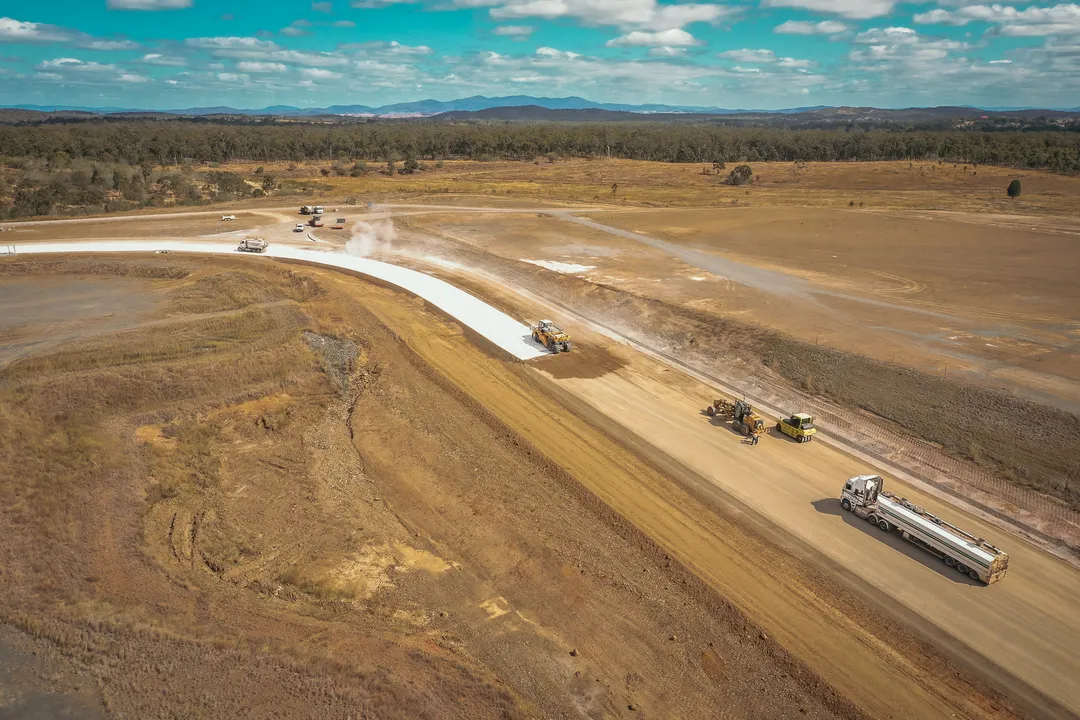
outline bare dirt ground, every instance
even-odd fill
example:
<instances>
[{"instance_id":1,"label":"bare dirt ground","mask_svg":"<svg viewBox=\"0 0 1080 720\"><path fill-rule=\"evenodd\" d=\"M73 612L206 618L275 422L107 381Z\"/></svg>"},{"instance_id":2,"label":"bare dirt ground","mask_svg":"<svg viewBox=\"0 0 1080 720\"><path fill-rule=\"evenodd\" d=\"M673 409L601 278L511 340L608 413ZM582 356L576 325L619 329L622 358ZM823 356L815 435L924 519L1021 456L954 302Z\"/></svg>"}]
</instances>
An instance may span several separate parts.
<instances>
[{"instance_id":1,"label":"bare dirt ground","mask_svg":"<svg viewBox=\"0 0 1080 720\"><path fill-rule=\"evenodd\" d=\"M399 204L348 213L352 220L396 216L397 239L374 248L378 256L435 270L522 319L554 314L581 340L575 353L521 367L477 350L475 339L398 294L327 270L265 275L244 263L205 265L174 256L153 264L185 267L180 278L107 270L155 303L115 313L87 312L77 340L109 361L90 360L61 343L49 314L0 332L43 337L0 375L36 413L54 375L101 392L119 371L178 381L179 366L214 368L222 377L192 394L149 390L142 406L104 404L92 442L48 445L82 458L108 448L104 475L128 477L127 520L97 525L66 508L56 524L108 535L147 586L152 603L114 579L106 603L128 626L232 650L221 662L250 667L267 642L300 686L355 704L356 676L384 681L360 694L398 708L398 672L421 688L410 717L459 693L490 714L699 716L704 706L721 716L797 716L795 705L764 705L760 675L792 683L785 692L812 714L924 717L1076 717L1077 571L1011 533L985 508L1055 535L1072 511L1026 485L1076 501L1080 423L1075 415L1076 257L1067 179L1024 179L1028 207L979 198L997 171L938 168L931 193L915 167L876 168L863 189L889 210L851 209L839 199L845 168L827 168L750 197L758 205L798 197L835 209L743 208L590 211L515 199L544 193L512 184L529 169L502 162L464 181L505 190L495 213L478 212L482 193L451 197L451 214L424 207L423 178L371 180L413 193ZM946 505L956 498L891 476L892 487L1006 547L1014 559L1008 579L987 589L968 585L924 554L837 514L835 496L842 478L865 470L872 455L934 477L938 488L983 503L971 512ZM813 409L830 431L855 419L859 461L823 445L797 446L775 436L750 449L699 414L715 389L714 377L787 409ZM17 585L50 622L74 623L95 580L40 580L65 562L33 562ZM89 672L61 648L29 661L36 626L8 621L17 676L30 693L82 687L42 679ZM635 172L676 205L700 192L698 177L612 162L560 167L568 186L545 185L551 197L574 197L596 168ZM293 212L268 207L259 234L292 242ZM382 664L315 664L312 658L368 657L373 635L395 649ZM119 686L132 703L145 679L116 684L120 670L90 693L97 703ZM141 329L137 345L108 336L108 322ZM97 270L70 271L62 260L46 274L97 282ZM26 271L9 269L15 302L27 303ZM627 337L667 355L650 359L624 347ZM176 598L158 601L154 573L166 576ZM859 679L867 672L893 681L871 694ZM728 632L732 666L709 634ZM343 246L348 234L317 231L326 246ZM243 620L234 635L221 630L237 607ZM78 412L67 442L93 424ZM144 529L113 541L134 516ZM676 626L687 615L720 624ZM1065 213L1027 220L1032 207ZM336 467L352 446L360 464ZM100 440L116 427L122 450ZM112 221L98 230L108 238L125 223ZM451 667L458 686L435 683ZM466 576L455 596L445 579ZM747 639L758 654L738 660ZM335 528L314 540L309 528Z\"/></svg>"},{"instance_id":2,"label":"bare dirt ground","mask_svg":"<svg viewBox=\"0 0 1080 720\"><path fill-rule=\"evenodd\" d=\"M513 379L512 368L489 357L415 302L351 278L244 261L161 260L162 277L116 278L124 262L89 260L42 262L37 276L45 283L114 285L118 293L139 293L143 303L124 312L126 329L43 349L0 370L2 523L15 531L0 535L0 618L3 622L0 707L18 715L64 706L128 717L228 714L239 717L629 717L710 715L717 717L858 717L860 712L641 534L594 500L565 471L400 340L401 333L424 332L452 351L460 366ZM604 458L631 473L640 462L610 443ZM7 261L3 268L25 282L35 263ZM407 312L389 329L370 309ZM517 397L542 403L543 394L522 385ZM608 443L595 430L577 438Z\"/></svg>"}]
</instances>

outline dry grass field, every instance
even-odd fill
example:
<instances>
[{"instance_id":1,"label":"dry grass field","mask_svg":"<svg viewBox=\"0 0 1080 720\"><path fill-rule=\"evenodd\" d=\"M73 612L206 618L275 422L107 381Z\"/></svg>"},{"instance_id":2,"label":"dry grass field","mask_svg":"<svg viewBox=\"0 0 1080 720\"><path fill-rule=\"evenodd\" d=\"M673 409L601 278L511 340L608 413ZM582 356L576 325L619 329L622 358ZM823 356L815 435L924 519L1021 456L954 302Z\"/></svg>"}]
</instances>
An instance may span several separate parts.
<instances>
[{"instance_id":1,"label":"dry grass field","mask_svg":"<svg viewBox=\"0 0 1080 720\"><path fill-rule=\"evenodd\" d=\"M1043 172L986 166L976 167L933 162L821 163L753 163L755 181L751 186L733 187L720 184L725 175L704 174L705 166L613 159L559 160L552 164L542 159L538 162L504 162L446 161L441 168L427 162L427 170L410 175L385 176L374 162L361 178L324 176L319 172L330 164L268 164L264 169L293 194L322 198L350 194L364 201L391 198L447 197L463 195L485 197L485 204L510 198L519 206L523 200L654 207L798 206L888 208L1074 216L1080 213L1080 179ZM1006 196L1006 187L1014 177L1022 180L1023 194L1014 201ZM233 164L220 168L254 177L255 164Z\"/></svg>"}]
</instances>

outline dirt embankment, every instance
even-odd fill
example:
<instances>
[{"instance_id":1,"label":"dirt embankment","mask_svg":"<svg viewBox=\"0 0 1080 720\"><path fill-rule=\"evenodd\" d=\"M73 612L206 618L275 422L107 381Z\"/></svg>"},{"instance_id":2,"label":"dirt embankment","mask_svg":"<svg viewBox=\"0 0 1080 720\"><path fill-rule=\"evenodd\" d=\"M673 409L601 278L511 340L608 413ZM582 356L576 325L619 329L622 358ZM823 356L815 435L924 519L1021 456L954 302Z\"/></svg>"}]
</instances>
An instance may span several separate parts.
<instances>
[{"instance_id":1,"label":"dirt embankment","mask_svg":"<svg viewBox=\"0 0 1080 720\"><path fill-rule=\"evenodd\" d=\"M176 714L246 717L631 717L650 716L853 717L858 713L720 602L686 588L681 570L579 492L559 468L537 458L530 445L438 376L366 310L362 295L337 293L312 273L248 260L184 260L148 273L154 309L141 315L142 326L50 348L0 369L0 476L0 525L14 530L0 535L0 662L14 666L16 713L59 697L87 708L143 718ZM90 260L41 264L51 272L126 274L127 262ZM34 263L19 263L19 275L32 276Z\"/></svg>"}]
</instances>

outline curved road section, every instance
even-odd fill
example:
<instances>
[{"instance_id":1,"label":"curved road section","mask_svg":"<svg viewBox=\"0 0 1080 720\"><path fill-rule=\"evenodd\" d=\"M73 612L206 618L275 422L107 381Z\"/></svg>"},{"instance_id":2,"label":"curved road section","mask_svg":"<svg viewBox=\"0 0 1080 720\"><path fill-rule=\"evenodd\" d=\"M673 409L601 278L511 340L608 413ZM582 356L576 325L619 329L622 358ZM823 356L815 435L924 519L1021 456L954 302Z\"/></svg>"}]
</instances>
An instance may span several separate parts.
<instances>
[{"instance_id":1,"label":"curved road section","mask_svg":"<svg viewBox=\"0 0 1080 720\"><path fill-rule=\"evenodd\" d=\"M302 261L349 270L393 284L429 302L518 359L529 360L547 353L532 340L529 327L464 291L442 280L414 270L344 253L305 249L283 245L271 245L261 256ZM154 252L160 250L206 254L243 254L230 244L180 241L90 241L86 242L54 242L16 245L16 254L115 252Z\"/></svg>"}]
</instances>

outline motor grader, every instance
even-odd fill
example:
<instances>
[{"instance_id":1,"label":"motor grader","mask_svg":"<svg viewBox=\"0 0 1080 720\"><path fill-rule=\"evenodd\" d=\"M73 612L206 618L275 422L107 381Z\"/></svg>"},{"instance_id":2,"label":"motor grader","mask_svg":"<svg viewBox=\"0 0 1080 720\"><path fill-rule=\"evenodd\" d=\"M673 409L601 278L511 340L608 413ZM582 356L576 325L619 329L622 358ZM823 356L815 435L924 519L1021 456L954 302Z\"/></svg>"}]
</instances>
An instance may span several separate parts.
<instances>
[{"instance_id":1,"label":"motor grader","mask_svg":"<svg viewBox=\"0 0 1080 720\"><path fill-rule=\"evenodd\" d=\"M732 428L746 436L758 435L765 433L765 424L763 419L755 413L751 405L742 399L732 404L728 400L717 399L705 410L710 417L732 418Z\"/></svg>"},{"instance_id":2,"label":"motor grader","mask_svg":"<svg viewBox=\"0 0 1080 720\"><path fill-rule=\"evenodd\" d=\"M567 352L571 349L571 340L569 335L563 331L550 320L542 320L531 328L532 336L535 341L543 345L552 353Z\"/></svg>"},{"instance_id":3,"label":"motor grader","mask_svg":"<svg viewBox=\"0 0 1080 720\"><path fill-rule=\"evenodd\" d=\"M775 428L780 432L790 436L800 443L809 442L817 432L816 428L813 424L813 417L806 413L794 413L788 418L781 418Z\"/></svg>"}]
</instances>

